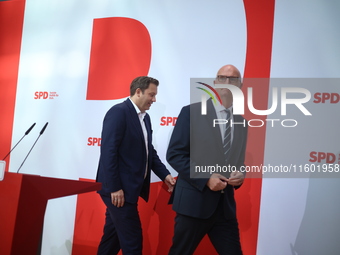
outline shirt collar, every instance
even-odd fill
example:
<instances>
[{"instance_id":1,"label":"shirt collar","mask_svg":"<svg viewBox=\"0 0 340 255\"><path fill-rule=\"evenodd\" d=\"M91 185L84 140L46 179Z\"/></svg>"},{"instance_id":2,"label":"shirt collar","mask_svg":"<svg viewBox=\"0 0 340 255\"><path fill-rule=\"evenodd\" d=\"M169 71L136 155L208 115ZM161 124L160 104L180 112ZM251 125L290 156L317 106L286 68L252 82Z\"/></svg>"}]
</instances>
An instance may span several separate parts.
<instances>
[{"instance_id":1,"label":"shirt collar","mask_svg":"<svg viewBox=\"0 0 340 255\"><path fill-rule=\"evenodd\" d=\"M217 113L218 112L221 112L226 110L226 109L224 106L220 104L215 104L217 105L214 104L215 109ZM232 113L232 105L228 108L227 109L228 110Z\"/></svg>"},{"instance_id":2,"label":"shirt collar","mask_svg":"<svg viewBox=\"0 0 340 255\"><path fill-rule=\"evenodd\" d=\"M133 101L134 100L131 100L130 96L129 99L134 107L136 111L136 112L138 115L139 116L143 118L144 118L144 117L146 113L144 112L143 114L138 107Z\"/></svg>"}]
</instances>

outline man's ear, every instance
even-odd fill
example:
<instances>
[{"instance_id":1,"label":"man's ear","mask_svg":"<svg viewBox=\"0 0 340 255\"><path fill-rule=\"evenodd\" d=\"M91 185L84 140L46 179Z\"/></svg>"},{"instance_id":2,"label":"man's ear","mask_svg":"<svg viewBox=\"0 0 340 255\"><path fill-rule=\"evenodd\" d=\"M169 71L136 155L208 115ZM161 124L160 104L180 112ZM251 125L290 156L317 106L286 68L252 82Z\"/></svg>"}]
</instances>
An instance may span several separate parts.
<instances>
[{"instance_id":1,"label":"man's ear","mask_svg":"<svg viewBox=\"0 0 340 255\"><path fill-rule=\"evenodd\" d=\"M140 88L137 88L135 94L139 97L140 96L142 91L141 90Z\"/></svg>"}]
</instances>

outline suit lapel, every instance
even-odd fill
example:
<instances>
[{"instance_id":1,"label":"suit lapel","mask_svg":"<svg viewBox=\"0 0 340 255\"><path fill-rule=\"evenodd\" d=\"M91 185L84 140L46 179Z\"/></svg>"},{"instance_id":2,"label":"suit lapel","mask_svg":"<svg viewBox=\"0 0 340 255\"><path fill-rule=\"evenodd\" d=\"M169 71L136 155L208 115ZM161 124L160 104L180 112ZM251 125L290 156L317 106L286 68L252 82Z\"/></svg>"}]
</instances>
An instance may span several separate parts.
<instances>
[{"instance_id":1,"label":"suit lapel","mask_svg":"<svg viewBox=\"0 0 340 255\"><path fill-rule=\"evenodd\" d=\"M144 118L144 121L147 132L148 148L148 171L150 170L151 162L152 146L152 136L151 123L150 118L148 114L146 114Z\"/></svg>"},{"instance_id":2,"label":"suit lapel","mask_svg":"<svg viewBox=\"0 0 340 255\"><path fill-rule=\"evenodd\" d=\"M144 122L146 127L148 138L148 143L150 146L151 142L151 138L152 134L151 128L151 124L149 114L148 116L147 112L144 118Z\"/></svg>"},{"instance_id":3,"label":"suit lapel","mask_svg":"<svg viewBox=\"0 0 340 255\"><path fill-rule=\"evenodd\" d=\"M214 119L217 119L216 111L211 99L210 98L207 102L207 118L208 124L213 130L213 138L218 146L221 148L223 147L222 138L220 129L219 125L217 125L214 127L213 128ZM209 129L210 131L210 128Z\"/></svg>"},{"instance_id":4,"label":"suit lapel","mask_svg":"<svg viewBox=\"0 0 340 255\"><path fill-rule=\"evenodd\" d=\"M144 136L141 125L138 114L137 113L130 99L127 99L125 102L128 108L129 113L130 117L130 119L134 127L134 131L135 129L138 134L139 134L141 139L143 139L142 140L144 144Z\"/></svg>"}]
</instances>

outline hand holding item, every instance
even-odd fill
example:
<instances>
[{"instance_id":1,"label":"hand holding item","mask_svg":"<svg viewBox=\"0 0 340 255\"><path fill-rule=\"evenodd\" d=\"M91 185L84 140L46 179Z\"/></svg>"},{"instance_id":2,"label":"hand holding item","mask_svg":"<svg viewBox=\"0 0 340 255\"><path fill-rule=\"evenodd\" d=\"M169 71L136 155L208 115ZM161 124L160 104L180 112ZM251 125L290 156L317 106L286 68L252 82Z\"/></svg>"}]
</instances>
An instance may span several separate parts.
<instances>
[{"instance_id":1,"label":"hand holding item","mask_svg":"<svg viewBox=\"0 0 340 255\"><path fill-rule=\"evenodd\" d=\"M212 174L207 183L207 186L213 191L220 191L226 188L226 187L228 183L228 179L225 177L223 175L214 173L215 174Z\"/></svg>"},{"instance_id":2,"label":"hand holding item","mask_svg":"<svg viewBox=\"0 0 340 255\"><path fill-rule=\"evenodd\" d=\"M229 179L227 181L229 185L236 186L241 186L239 185L243 184L244 178L244 174L238 171L236 171L231 173Z\"/></svg>"}]
</instances>

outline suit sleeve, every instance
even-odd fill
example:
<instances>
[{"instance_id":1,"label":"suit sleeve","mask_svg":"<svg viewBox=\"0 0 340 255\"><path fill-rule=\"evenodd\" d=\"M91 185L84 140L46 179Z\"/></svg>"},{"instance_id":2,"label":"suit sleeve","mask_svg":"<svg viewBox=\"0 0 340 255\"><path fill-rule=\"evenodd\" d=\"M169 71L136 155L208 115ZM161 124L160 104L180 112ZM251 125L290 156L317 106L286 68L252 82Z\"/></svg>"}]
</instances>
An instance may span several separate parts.
<instances>
[{"instance_id":1,"label":"suit sleeve","mask_svg":"<svg viewBox=\"0 0 340 255\"><path fill-rule=\"evenodd\" d=\"M152 164L151 168L156 175L163 181L165 180L166 176L170 174L170 173L166 168L164 164L160 160L156 150L155 150L153 146L152 145L153 155L152 160Z\"/></svg>"},{"instance_id":2,"label":"suit sleeve","mask_svg":"<svg viewBox=\"0 0 340 255\"><path fill-rule=\"evenodd\" d=\"M185 106L181 111L176 122L176 125L173 131L169 144L167 152L167 160L172 167L179 173L179 175L196 188L201 191L205 188L208 179L196 178L190 178L190 168L196 164L190 160L190 106Z\"/></svg>"},{"instance_id":3,"label":"suit sleeve","mask_svg":"<svg viewBox=\"0 0 340 255\"><path fill-rule=\"evenodd\" d=\"M109 110L104 119L102 132L101 151L101 156L100 161L101 167L104 172L105 180L103 184L108 192L114 192L122 189L121 181L120 176L118 164L119 162L119 147L122 141L126 127L126 123L123 110L117 107L114 107Z\"/></svg>"},{"instance_id":4,"label":"suit sleeve","mask_svg":"<svg viewBox=\"0 0 340 255\"><path fill-rule=\"evenodd\" d=\"M151 152L151 165L150 167L155 174L163 181L164 181L167 175L171 173L166 169L165 165L161 162L161 161L152 143L152 130L150 117L147 113L146 116L146 124L150 131L150 135L149 144L150 144L149 149L150 150L149 155Z\"/></svg>"}]
</instances>

